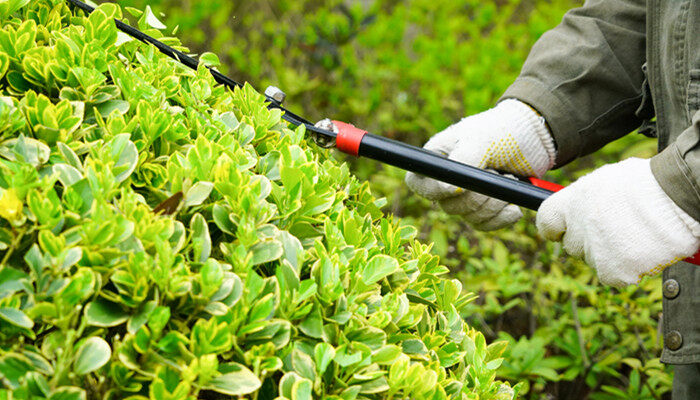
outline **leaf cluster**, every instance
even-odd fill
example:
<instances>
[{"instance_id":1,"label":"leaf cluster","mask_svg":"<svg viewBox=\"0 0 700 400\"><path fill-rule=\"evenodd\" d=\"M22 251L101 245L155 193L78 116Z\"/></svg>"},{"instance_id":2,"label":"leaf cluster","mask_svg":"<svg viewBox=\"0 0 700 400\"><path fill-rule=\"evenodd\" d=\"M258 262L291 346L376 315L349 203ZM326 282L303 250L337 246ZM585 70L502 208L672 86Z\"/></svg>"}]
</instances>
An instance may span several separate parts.
<instances>
[{"instance_id":1,"label":"leaf cluster","mask_svg":"<svg viewBox=\"0 0 700 400\"><path fill-rule=\"evenodd\" d=\"M148 7L143 12L105 3L88 17L59 0L9 0L0 7L3 25L0 31L1 89L0 128L0 397L22 399L191 399L195 398L308 399L515 399L518 389L496 379L505 343L488 343L483 335L467 325L461 315L472 299L426 246L415 240L417 229L381 214L382 202L342 164L307 144L303 127L292 131L250 86L231 91L215 83L205 66L194 72L118 32L112 19L129 17L145 32L185 51L176 39L162 34L163 25ZM217 59L208 54L206 60L211 66Z\"/></svg>"},{"instance_id":2,"label":"leaf cluster","mask_svg":"<svg viewBox=\"0 0 700 400\"><path fill-rule=\"evenodd\" d=\"M459 118L489 108L516 77L531 45L541 34L557 24L566 10L581 4L578 0L554 0L481 2L470 0L418 0L407 2L380 0L360 2L304 0L231 2L220 0L194 3L158 0L148 2L156 9L167 10L169 26L179 25L181 34L200 49L216 51L231 74L261 84L276 84L288 93L288 102L311 117L346 119L372 131L418 145ZM567 399L660 398L670 390L671 371L658 362L661 346L658 326L661 312L659 279L649 279L639 289L620 292L602 288L588 267L565 256L559 247L536 240L533 213L512 229L490 234L476 233L465 224L409 193L403 184L403 172L364 160L354 163L352 171L370 181L374 192L388 198L383 210L403 216L403 223L418 226L420 239L433 244L432 249L469 290L480 296L461 314L491 340L508 340L507 357L498 372L501 377L525 382L529 399L547 395ZM656 142L631 135L560 171L552 171L547 178L564 184L601 165L632 156L649 157L655 153ZM145 4L139 0L129 0L128 4Z\"/></svg>"}]
</instances>

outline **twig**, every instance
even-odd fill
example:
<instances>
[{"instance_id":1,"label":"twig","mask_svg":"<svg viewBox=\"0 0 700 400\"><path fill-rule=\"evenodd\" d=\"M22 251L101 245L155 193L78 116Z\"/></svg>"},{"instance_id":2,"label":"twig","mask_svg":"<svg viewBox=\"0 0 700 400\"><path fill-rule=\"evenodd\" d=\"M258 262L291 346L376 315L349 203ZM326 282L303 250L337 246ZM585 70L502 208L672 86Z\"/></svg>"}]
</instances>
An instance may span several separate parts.
<instances>
[{"instance_id":1,"label":"twig","mask_svg":"<svg viewBox=\"0 0 700 400\"><path fill-rule=\"evenodd\" d=\"M0 262L0 266L5 266L9 260L10 256L11 256L15 249L15 247L19 245L26 231L26 228L18 231L17 234L11 244L7 251L2 260L2 262Z\"/></svg>"},{"instance_id":2,"label":"twig","mask_svg":"<svg viewBox=\"0 0 700 400\"><path fill-rule=\"evenodd\" d=\"M578 313L577 302L575 295L572 292L571 299L572 313L574 320L576 330L582 359L585 367L587 368L591 365L585 349L585 345L582 332L582 329Z\"/></svg>"},{"instance_id":3,"label":"twig","mask_svg":"<svg viewBox=\"0 0 700 400\"><path fill-rule=\"evenodd\" d=\"M473 314L481 326L481 328L484 332L490 338L496 338L496 333L489 327L482 314L477 312L478 313Z\"/></svg>"},{"instance_id":4,"label":"twig","mask_svg":"<svg viewBox=\"0 0 700 400\"><path fill-rule=\"evenodd\" d=\"M637 325L633 325L634 333L638 343L642 352L643 361L645 362L648 360L649 356L647 349L642 338L639 332ZM632 315L631 314L629 305L626 305L626 309L628 318L631 322L632 319Z\"/></svg>"}]
</instances>

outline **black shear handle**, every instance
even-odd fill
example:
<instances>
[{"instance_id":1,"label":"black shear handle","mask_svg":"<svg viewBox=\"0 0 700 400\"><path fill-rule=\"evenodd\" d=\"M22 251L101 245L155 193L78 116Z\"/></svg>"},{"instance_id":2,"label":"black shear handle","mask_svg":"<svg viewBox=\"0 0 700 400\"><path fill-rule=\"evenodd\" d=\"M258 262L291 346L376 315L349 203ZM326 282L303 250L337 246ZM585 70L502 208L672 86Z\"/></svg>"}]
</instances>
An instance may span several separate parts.
<instances>
[{"instance_id":1,"label":"black shear handle","mask_svg":"<svg viewBox=\"0 0 700 400\"><path fill-rule=\"evenodd\" d=\"M338 149L348 154L370 158L393 166L492 197L533 210L537 210L542 202L562 187L549 182L533 179L528 183L458 162L432 152L394 140L368 133L351 125L337 121L333 121L338 129L338 135L336 141Z\"/></svg>"}]
</instances>

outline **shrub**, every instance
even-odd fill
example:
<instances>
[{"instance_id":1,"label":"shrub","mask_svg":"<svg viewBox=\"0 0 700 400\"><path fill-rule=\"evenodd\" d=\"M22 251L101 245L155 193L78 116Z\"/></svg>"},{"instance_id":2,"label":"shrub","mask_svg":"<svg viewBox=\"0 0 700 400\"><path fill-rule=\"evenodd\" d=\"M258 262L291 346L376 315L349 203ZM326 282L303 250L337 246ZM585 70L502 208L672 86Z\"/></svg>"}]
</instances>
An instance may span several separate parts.
<instances>
[{"instance_id":1,"label":"shrub","mask_svg":"<svg viewBox=\"0 0 700 400\"><path fill-rule=\"evenodd\" d=\"M314 118L329 116L348 120L373 131L419 145L434 133L460 117L489 108L515 77L530 47L541 33L557 24L566 10L583 2L575 0L537 0L488 2L472 0L376 0L359 2L306 0L302 1L195 1L149 0L155 12L166 11L170 27L180 25L179 34L201 51L211 50L222 56L222 68L228 68L231 74L262 85L273 83L288 91L289 105ZM448 216L407 191L402 182L403 172L363 160L353 164L352 172L371 181L373 192L388 198L384 209L402 217L404 222L419 227L419 238L433 244L432 249L462 282L465 289L480 296L463 310L463 316L492 340L504 339L510 342L499 376L525 383L529 398L603 399L660 398L670 390L671 371L658 363L661 343L657 327L662 308L659 278L646 280L640 287L619 291L600 286L589 267L564 255L558 245L537 240L531 213L513 228L493 233L474 232L457 218ZM631 156L650 157L655 151L655 142L632 134L568 168L550 173L549 179L565 183L596 166ZM143 0L128 0L123 3L146 5Z\"/></svg>"},{"instance_id":2,"label":"shrub","mask_svg":"<svg viewBox=\"0 0 700 400\"><path fill-rule=\"evenodd\" d=\"M119 6L105 3L88 17L59 0L9 0L0 6L0 87L0 380L0 398L34 399L139 398L164 399L208 398L365 399L514 399L518 390L494 379L505 343L487 345L483 335L467 326L461 316L473 296L463 292L459 281L445 277L446 269L424 244L415 241L416 229L381 215L381 202L341 164L306 143L304 128L291 130L250 86L232 92L214 83L206 67L193 72L117 31L112 18L123 18ZM158 19L149 11L130 10L142 30L177 46L177 39L163 36Z\"/></svg>"}]
</instances>

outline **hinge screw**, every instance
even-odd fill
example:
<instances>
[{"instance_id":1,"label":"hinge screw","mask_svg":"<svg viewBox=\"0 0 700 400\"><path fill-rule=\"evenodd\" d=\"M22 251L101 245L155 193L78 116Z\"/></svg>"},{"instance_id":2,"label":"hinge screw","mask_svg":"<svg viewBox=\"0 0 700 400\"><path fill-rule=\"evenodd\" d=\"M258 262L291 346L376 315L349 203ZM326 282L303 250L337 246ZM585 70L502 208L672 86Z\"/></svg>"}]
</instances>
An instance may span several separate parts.
<instances>
[{"instance_id":1,"label":"hinge screw","mask_svg":"<svg viewBox=\"0 0 700 400\"><path fill-rule=\"evenodd\" d=\"M286 94L282 90L275 86L268 86L266 89L264 94L268 97L281 104L285 99L286 98Z\"/></svg>"}]
</instances>

